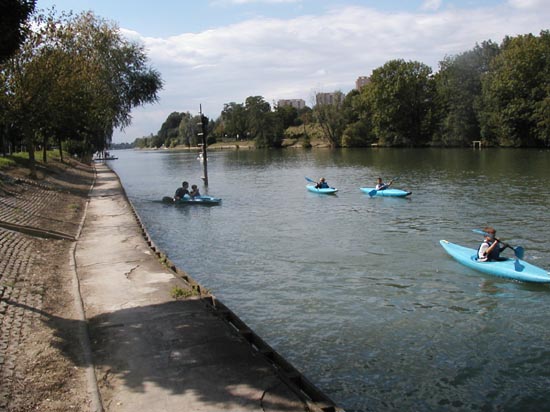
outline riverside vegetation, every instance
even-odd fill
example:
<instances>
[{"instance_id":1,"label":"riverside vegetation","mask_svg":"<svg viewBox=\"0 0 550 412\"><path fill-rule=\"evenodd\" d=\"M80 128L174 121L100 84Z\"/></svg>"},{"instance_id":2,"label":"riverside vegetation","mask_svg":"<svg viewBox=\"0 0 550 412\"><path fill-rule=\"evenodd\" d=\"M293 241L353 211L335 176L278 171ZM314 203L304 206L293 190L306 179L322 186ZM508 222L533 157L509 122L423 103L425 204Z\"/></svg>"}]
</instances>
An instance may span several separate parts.
<instances>
[{"instance_id":1,"label":"riverside vegetation","mask_svg":"<svg viewBox=\"0 0 550 412\"><path fill-rule=\"evenodd\" d=\"M550 136L550 31L544 30L538 35L528 34L505 38L500 45L487 40L458 55L444 57L436 74L424 63L399 59L389 61L372 71L368 84L347 94L337 91L333 95L335 103L298 110L289 106L272 107L262 96L249 96L244 103L228 102L217 119L176 112L170 114L156 135L136 139L130 147L156 147L196 146L201 130L208 136L207 144L228 140L252 142L257 147L283 147L288 140L309 148L315 140L331 147L365 147L373 145L403 147L434 146L471 146L473 141L481 141L484 146L517 147L549 147ZM27 0L23 11L2 5L3 14L16 12L10 22L15 27L0 33L0 41L9 45L0 57L0 152L4 155L18 151L28 151L30 170L34 175L35 151L42 150L43 161L47 161L46 150L56 147L82 159L111 147L113 131L130 125L132 108L157 101L163 83L160 74L149 65L143 46L126 40L116 25L89 12L78 14L34 14L35 0Z\"/></svg>"},{"instance_id":2,"label":"riverside vegetation","mask_svg":"<svg viewBox=\"0 0 550 412\"><path fill-rule=\"evenodd\" d=\"M485 41L458 55L445 57L439 64L439 72L433 73L430 67L418 61L391 60L372 72L369 82L360 90L354 90L346 95L339 91L334 92L335 103L298 110L289 106L271 107L262 96L249 96L244 103L227 103L218 118L208 123L209 144L228 140L237 142L251 141L258 147L281 147L289 140L299 140L302 146L310 146L312 141L323 141L331 147L364 147L373 145L403 147L435 146L448 147L472 146L472 141L480 141L485 146L512 147L547 147L550 143L550 90L547 86L550 82L550 32L546 30L537 35L529 34L505 38L500 45L490 41ZM169 115L156 135L136 139L131 146L140 147L159 147L194 146L200 141L197 137L200 118L189 113L174 112Z\"/></svg>"}]
</instances>

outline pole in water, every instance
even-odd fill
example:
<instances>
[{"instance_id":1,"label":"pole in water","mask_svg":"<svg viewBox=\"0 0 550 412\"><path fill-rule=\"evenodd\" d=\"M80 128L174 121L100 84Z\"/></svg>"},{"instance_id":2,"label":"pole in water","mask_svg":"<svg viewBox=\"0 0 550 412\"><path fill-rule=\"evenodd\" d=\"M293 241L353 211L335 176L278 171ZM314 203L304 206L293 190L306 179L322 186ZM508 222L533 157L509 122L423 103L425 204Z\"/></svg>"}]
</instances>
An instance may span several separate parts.
<instances>
[{"instance_id":1,"label":"pole in water","mask_svg":"<svg viewBox=\"0 0 550 412\"><path fill-rule=\"evenodd\" d=\"M202 136L202 142L203 172L203 176L202 178L206 187L208 186L207 158L207 136L208 118L202 114L202 104L200 104L200 111L199 109L201 123L200 121Z\"/></svg>"}]
</instances>

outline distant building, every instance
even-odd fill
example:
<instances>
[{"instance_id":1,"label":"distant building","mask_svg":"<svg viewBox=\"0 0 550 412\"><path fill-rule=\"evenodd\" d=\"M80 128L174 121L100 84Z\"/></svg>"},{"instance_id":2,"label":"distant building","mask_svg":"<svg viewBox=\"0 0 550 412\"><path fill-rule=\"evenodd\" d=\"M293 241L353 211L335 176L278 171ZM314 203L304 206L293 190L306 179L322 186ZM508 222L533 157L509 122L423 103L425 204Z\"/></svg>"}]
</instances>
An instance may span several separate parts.
<instances>
[{"instance_id":1,"label":"distant building","mask_svg":"<svg viewBox=\"0 0 550 412\"><path fill-rule=\"evenodd\" d=\"M277 105L281 107L286 106L291 106L299 110L305 108L305 101L302 99L282 99L278 101Z\"/></svg>"},{"instance_id":2,"label":"distant building","mask_svg":"<svg viewBox=\"0 0 550 412\"><path fill-rule=\"evenodd\" d=\"M317 93L316 96L316 104L319 105L331 105L343 103L342 102L345 96L343 92L337 91L338 92L326 93Z\"/></svg>"},{"instance_id":3,"label":"distant building","mask_svg":"<svg viewBox=\"0 0 550 412\"><path fill-rule=\"evenodd\" d=\"M356 81L356 90L360 91L362 88L370 82L370 77L366 76L359 76Z\"/></svg>"}]
</instances>

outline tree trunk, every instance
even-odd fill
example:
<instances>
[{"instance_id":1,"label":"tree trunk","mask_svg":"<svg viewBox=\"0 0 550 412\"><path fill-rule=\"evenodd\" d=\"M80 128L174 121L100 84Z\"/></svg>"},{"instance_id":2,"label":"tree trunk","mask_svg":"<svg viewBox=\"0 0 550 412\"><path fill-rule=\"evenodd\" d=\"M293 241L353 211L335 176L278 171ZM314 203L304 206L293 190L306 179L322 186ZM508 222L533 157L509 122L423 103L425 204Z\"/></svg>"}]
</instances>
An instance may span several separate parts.
<instances>
[{"instance_id":1,"label":"tree trunk","mask_svg":"<svg viewBox=\"0 0 550 412\"><path fill-rule=\"evenodd\" d=\"M47 138L44 136L42 140L42 151L43 163L46 164L47 162Z\"/></svg>"},{"instance_id":2,"label":"tree trunk","mask_svg":"<svg viewBox=\"0 0 550 412\"><path fill-rule=\"evenodd\" d=\"M28 147L29 159L30 177L36 180L37 176L36 171L35 154L34 141L33 143L32 139L28 139Z\"/></svg>"},{"instance_id":3,"label":"tree trunk","mask_svg":"<svg viewBox=\"0 0 550 412\"><path fill-rule=\"evenodd\" d=\"M62 141L60 136L58 136L58 143L60 159L61 163L63 163L64 162L63 155L62 145Z\"/></svg>"}]
</instances>

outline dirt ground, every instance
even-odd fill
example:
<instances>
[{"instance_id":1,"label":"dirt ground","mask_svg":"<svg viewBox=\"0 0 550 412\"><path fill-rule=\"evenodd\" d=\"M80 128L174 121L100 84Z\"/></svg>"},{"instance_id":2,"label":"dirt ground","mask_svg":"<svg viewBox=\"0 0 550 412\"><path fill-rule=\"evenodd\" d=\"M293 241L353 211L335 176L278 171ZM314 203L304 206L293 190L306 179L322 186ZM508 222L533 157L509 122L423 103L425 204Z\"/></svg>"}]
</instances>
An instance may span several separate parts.
<instances>
[{"instance_id":1,"label":"dirt ground","mask_svg":"<svg viewBox=\"0 0 550 412\"><path fill-rule=\"evenodd\" d=\"M50 236L52 232L65 234L68 238L76 236L85 208L88 192L94 176L92 167L67 158L64 163L50 160L47 165L39 164L37 179L29 179L29 170L23 166L0 170L0 412L39 411L88 411L90 403L85 375L85 365L81 355L78 330L79 326L73 293L74 274L71 265L71 253L74 242Z\"/></svg>"}]
</instances>

